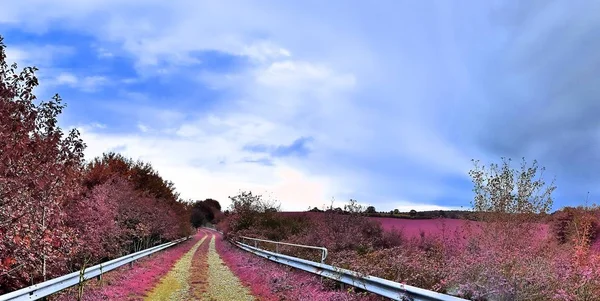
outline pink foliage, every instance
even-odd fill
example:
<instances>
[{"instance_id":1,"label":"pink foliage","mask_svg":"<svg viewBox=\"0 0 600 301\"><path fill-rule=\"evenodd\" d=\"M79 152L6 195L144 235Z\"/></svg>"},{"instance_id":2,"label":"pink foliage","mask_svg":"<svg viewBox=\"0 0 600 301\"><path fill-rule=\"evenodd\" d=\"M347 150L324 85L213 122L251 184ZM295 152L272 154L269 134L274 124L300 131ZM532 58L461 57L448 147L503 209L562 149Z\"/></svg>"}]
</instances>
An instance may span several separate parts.
<instances>
[{"instance_id":1,"label":"pink foliage","mask_svg":"<svg viewBox=\"0 0 600 301\"><path fill-rule=\"evenodd\" d=\"M135 162L113 154L87 164L84 160L85 145L76 129L64 133L58 125L58 117L66 106L58 95L47 101L39 101L32 92L38 84L36 68L28 67L19 72L16 66L7 64L5 47L0 36L0 266L0 294L56 277L78 269L84 264L93 264L191 233L188 208L179 198L172 183L161 178L149 163Z\"/></svg>"},{"instance_id":2,"label":"pink foliage","mask_svg":"<svg viewBox=\"0 0 600 301\"><path fill-rule=\"evenodd\" d=\"M287 218L306 219L304 230L285 237L284 241L327 247L330 252L326 263L371 275L424 288L477 300L593 300L600 292L600 268L596 268L600 263L600 255L590 248L589 231L593 231L594 224L585 219L589 227L585 228L580 225L574 228L577 239L561 245L550 235L548 224L539 221L519 218L500 219L483 222L449 219L410 220L406 219L370 218L363 216L311 212L307 213L282 213ZM318 255L292 248L280 248L284 253L317 261ZM259 224L253 225L252 232L256 234L268 233L270 224ZM270 248L267 244L260 244L264 248ZM235 229L228 229L235 236Z\"/></svg>"},{"instance_id":3,"label":"pink foliage","mask_svg":"<svg viewBox=\"0 0 600 301\"><path fill-rule=\"evenodd\" d=\"M65 271L68 256L77 251L73 231L64 225L65 215L62 206L79 193L78 178L81 167L84 146L76 130L65 134L57 125L57 117L65 106L57 95L50 101L38 101L32 90L39 84L34 72L38 69L28 67L19 72L14 66L9 66L5 60L5 48L0 36L0 238L0 294L10 289L57 275Z\"/></svg>"},{"instance_id":4,"label":"pink foliage","mask_svg":"<svg viewBox=\"0 0 600 301\"><path fill-rule=\"evenodd\" d=\"M126 190L120 189L124 182L112 182L101 185L94 188L87 197L81 199L72 204L68 212L69 216L69 225L77 230L78 237L81 245L80 256L94 260L98 260L115 254L119 248L120 229L117 223L117 214L118 202L123 200L118 194Z\"/></svg>"},{"instance_id":5,"label":"pink foliage","mask_svg":"<svg viewBox=\"0 0 600 301\"><path fill-rule=\"evenodd\" d=\"M422 231L426 235L438 232L443 225L450 230L454 230L461 229L465 224L471 222L467 220L451 219L425 219L421 220L417 219L403 219L395 218L373 217L369 219L379 222L384 230L389 231L394 228L402 231L402 233L408 237L418 237Z\"/></svg>"},{"instance_id":6,"label":"pink foliage","mask_svg":"<svg viewBox=\"0 0 600 301\"><path fill-rule=\"evenodd\" d=\"M368 295L328 289L326 284L330 282L322 282L318 276L281 265L256 256L241 250L237 248L225 241L219 236L216 240L216 247L219 254L230 269L240 278L242 282L250 287L254 296L264 301L271 300L377 300L382 300L384 299L373 295Z\"/></svg>"},{"instance_id":7,"label":"pink foliage","mask_svg":"<svg viewBox=\"0 0 600 301\"><path fill-rule=\"evenodd\" d=\"M179 258L181 258L203 236L199 233L191 239L178 245L137 261L134 263L133 268L126 266L110 272L104 275L101 283L95 280L88 281L84 290L83 300L142 300L145 295L152 289L161 278L169 272ZM73 295L77 292L71 291L60 296L56 301L69 300L73 300Z\"/></svg>"}]
</instances>

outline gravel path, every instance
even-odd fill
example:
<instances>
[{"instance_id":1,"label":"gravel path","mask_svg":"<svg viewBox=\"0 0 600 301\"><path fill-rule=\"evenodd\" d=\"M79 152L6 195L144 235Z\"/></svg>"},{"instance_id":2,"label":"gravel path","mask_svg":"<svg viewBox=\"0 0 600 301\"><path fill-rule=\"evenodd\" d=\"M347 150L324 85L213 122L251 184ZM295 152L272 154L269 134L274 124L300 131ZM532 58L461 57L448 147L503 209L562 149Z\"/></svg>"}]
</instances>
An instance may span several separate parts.
<instances>
[{"instance_id":1,"label":"gravel path","mask_svg":"<svg viewBox=\"0 0 600 301\"><path fill-rule=\"evenodd\" d=\"M189 296L190 288L190 269L192 265L192 260L193 256L201 245L204 243L208 235L205 235L202 239L195 244L181 259L179 259L175 265L167 275L161 279L159 284L149 293L145 300L190 300Z\"/></svg>"},{"instance_id":2,"label":"gravel path","mask_svg":"<svg viewBox=\"0 0 600 301\"><path fill-rule=\"evenodd\" d=\"M207 231L201 231L204 235L186 254L181 257L173 267L148 294L144 300L165 300L182 301L195 300L218 301L252 301L257 299L250 292L241 282L229 269L215 249L215 235Z\"/></svg>"}]
</instances>

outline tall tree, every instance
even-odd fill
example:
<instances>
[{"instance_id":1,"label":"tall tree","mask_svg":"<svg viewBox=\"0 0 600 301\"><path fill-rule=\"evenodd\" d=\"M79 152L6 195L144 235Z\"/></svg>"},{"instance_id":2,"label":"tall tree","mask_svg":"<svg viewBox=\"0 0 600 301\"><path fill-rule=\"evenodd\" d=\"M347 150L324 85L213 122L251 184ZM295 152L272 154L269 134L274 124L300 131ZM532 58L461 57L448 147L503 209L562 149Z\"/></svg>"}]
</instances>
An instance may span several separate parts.
<instances>
[{"instance_id":1,"label":"tall tree","mask_svg":"<svg viewBox=\"0 0 600 301\"><path fill-rule=\"evenodd\" d=\"M79 180L82 168L84 144L76 128L65 134L58 125L57 117L65 107L58 94L48 101L37 102L32 90L39 84L35 75L36 67L27 67L18 73L16 64L9 66L6 61L5 46L0 36L0 117L0 187L0 259L0 282L10 285L23 285L25 281L34 282L45 279L50 275L58 273L62 270L69 254L74 251L74 237L71 230L64 225L65 216L62 206L77 196L80 190Z\"/></svg>"}]
</instances>

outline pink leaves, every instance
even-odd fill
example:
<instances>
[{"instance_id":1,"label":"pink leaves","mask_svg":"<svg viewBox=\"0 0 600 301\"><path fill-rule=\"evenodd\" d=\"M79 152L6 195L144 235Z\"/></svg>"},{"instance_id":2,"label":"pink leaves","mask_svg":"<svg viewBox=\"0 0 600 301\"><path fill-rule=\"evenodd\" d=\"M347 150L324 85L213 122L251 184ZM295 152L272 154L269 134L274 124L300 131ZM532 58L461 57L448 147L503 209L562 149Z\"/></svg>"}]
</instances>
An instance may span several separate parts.
<instances>
[{"instance_id":1,"label":"pink leaves","mask_svg":"<svg viewBox=\"0 0 600 301\"><path fill-rule=\"evenodd\" d=\"M0 265L0 293L63 274L84 259L95 261L118 256L129 251L133 244L137 247L147 247L154 243L175 238L190 233L189 215L184 204L179 202L173 184L161 178L148 163L134 162L115 155L105 160L96 160L88 169L83 160L84 144L77 130L65 132L58 126L58 117L65 107L61 98L57 95L48 101L37 102L32 90L39 84L35 75L36 68L26 68L18 72L15 65L9 66L5 61L5 48L0 36L0 233L0 259L11 258L10 265L5 259ZM21 267L17 270L10 270L13 259ZM108 183L115 176L122 178Z\"/></svg>"}]
</instances>

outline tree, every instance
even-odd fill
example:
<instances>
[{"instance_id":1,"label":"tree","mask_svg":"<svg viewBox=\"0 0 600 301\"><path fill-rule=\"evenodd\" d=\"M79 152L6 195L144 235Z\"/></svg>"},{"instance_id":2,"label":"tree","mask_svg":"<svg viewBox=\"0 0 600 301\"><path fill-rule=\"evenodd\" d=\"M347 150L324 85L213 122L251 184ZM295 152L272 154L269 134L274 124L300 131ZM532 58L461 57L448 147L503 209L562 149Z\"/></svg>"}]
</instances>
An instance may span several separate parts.
<instances>
[{"instance_id":1,"label":"tree","mask_svg":"<svg viewBox=\"0 0 600 301\"><path fill-rule=\"evenodd\" d=\"M221 206L219 202L213 199L209 198L207 199L205 199L204 202L206 205L217 210L217 211L221 211Z\"/></svg>"},{"instance_id":2,"label":"tree","mask_svg":"<svg viewBox=\"0 0 600 301\"><path fill-rule=\"evenodd\" d=\"M373 206L368 206L365 211L365 213L370 214L372 214L377 213L375 207Z\"/></svg>"},{"instance_id":3,"label":"tree","mask_svg":"<svg viewBox=\"0 0 600 301\"><path fill-rule=\"evenodd\" d=\"M410 210L409 215L412 217L416 217L417 213L417 211L413 209L414 210Z\"/></svg>"},{"instance_id":4,"label":"tree","mask_svg":"<svg viewBox=\"0 0 600 301\"><path fill-rule=\"evenodd\" d=\"M147 247L162 240L170 240L190 233L189 214L188 206L179 201L179 197L172 182L162 179L149 163L136 162L114 153L106 154L86 165L83 158L85 146L76 128L65 133L58 125L58 117L66 106L58 95L47 101L38 101L32 91L38 84L35 67L28 67L17 73L17 64L9 66L6 62L5 48L0 36L0 284L0 293L44 280L71 271L81 265L81 259L95 261L118 256L125 252Z\"/></svg>"},{"instance_id":5,"label":"tree","mask_svg":"<svg viewBox=\"0 0 600 301\"><path fill-rule=\"evenodd\" d=\"M358 203L356 200L350 198L349 203L350 204L344 205L344 211L349 213L352 214L361 214L363 211L363 206L359 204Z\"/></svg>"},{"instance_id":6,"label":"tree","mask_svg":"<svg viewBox=\"0 0 600 301\"><path fill-rule=\"evenodd\" d=\"M207 199L203 201L197 201L192 205L191 222L194 227L199 227L207 223L213 223L221 214L221 207L218 201L211 199Z\"/></svg>"},{"instance_id":7,"label":"tree","mask_svg":"<svg viewBox=\"0 0 600 301\"><path fill-rule=\"evenodd\" d=\"M187 206L181 201L173 183L167 180L163 179L150 163L144 162L140 160L136 161L113 152L105 153L100 157L94 158L86 167L86 174L83 180L85 186L89 189L107 182L116 177L120 177L128 181L131 185L132 189L136 191L138 195L152 201L157 200L162 204L158 205L161 208L167 208L164 214L169 214L174 213L179 222L177 228L181 236L190 234L190 228L191 212ZM152 234L158 236L163 235L159 233ZM140 212L146 208L139 208Z\"/></svg>"},{"instance_id":8,"label":"tree","mask_svg":"<svg viewBox=\"0 0 600 301\"><path fill-rule=\"evenodd\" d=\"M551 209L553 202L551 194L556 188L553 180L548 186L543 178L543 173L546 168L541 168L538 173L538 162L534 160L531 166L528 167L523 157L520 170L512 169L510 165L511 159L502 158L502 165L491 163L488 168L479 165L479 161L473 160L475 166L469 173L472 179L474 186L473 190L475 194L472 204L475 211L499 213L502 214L529 214L546 213Z\"/></svg>"},{"instance_id":9,"label":"tree","mask_svg":"<svg viewBox=\"0 0 600 301\"><path fill-rule=\"evenodd\" d=\"M398 209L394 209L393 212L395 214L400 214L400 211Z\"/></svg>"},{"instance_id":10,"label":"tree","mask_svg":"<svg viewBox=\"0 0 600 301\"><path fill-rule=\"evenodd\" d=\"M0 282L3 290L46 279L50 276L63 272L70 255L76 251L75 236L65 224L65 215L63 207L70 200L78 197L80 190L79 182L85 146L76 128L65 134L58 125L57 117L65 107L60 97L56 95L49 101L37 102L33 90L38 84L35 67L27 67L18 73L16 64L9 66L6 61L5 46L0 36L0 212Z\"/></svg>"}]
</instances>

